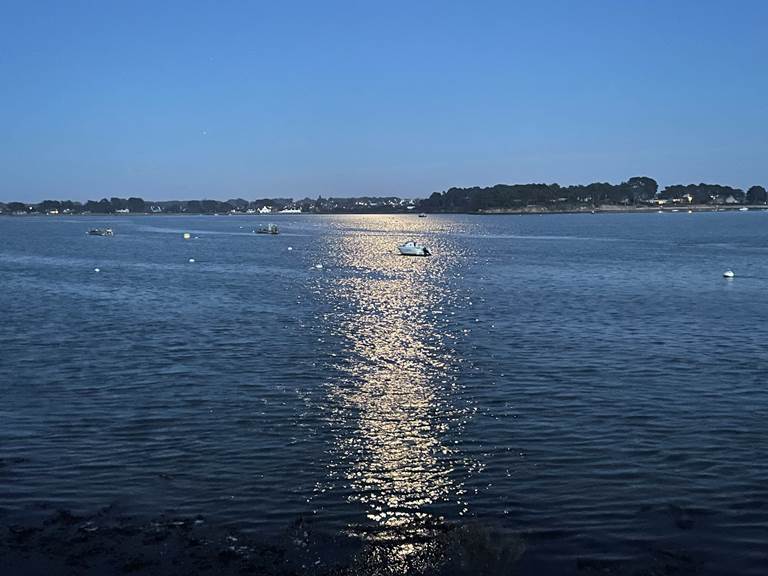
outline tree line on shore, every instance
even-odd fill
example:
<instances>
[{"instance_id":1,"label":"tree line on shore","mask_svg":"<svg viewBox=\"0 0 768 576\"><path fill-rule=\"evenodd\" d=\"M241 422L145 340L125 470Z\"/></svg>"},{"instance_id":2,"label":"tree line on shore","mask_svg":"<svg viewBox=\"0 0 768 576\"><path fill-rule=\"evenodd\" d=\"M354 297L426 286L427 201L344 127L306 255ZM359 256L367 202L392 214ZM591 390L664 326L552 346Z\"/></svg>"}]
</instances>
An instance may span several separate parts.
<instances>
[{"instance_id":1,"label":"tree line on shore","mask_svg":"<svg viewBox=\"0 0 768 576\"><path fill-rule=\"evenodd\" d=\"M478 212L500 210L522 210L530 207L557 210L569 210L607 206L637 207L647 205L681 204L700 205L766 204L768 196L763 186L752 186L746 193L738 188L713 184L671 185L659 191L657 182L650 177L631 177L626 181L616 185L608 183L596 183L563 187L557 184L538 184L498 185L490 187L452 188L443 192L436 192L418 205L421 210L432 212Z\"/></svg>"},{"instance_id":2,"label":"tree line on shore","mask_svg":"<svg viewBox=\"0 0 768 576\"><path fill-rule=\"evenodd\" d=\"M263 210L270 212L278 212L282 210L299 210L310 213L343 213L404 212L415 205L415 201L396 197L365 197L325 198L321 197L314 199L268 198L249 201L241 198L224 201L204 199L200 200L146 201L142 198L132 197L127 199L115 197L98 201L90 200L83 203L72 201L47 200L37 203L26 203L18 202L0 203L0 214L111 214L144 213L189 214L203 214L256 213Z\"/></svg>"},{"instance_id":3,"label":"tree line on shore","mask_svg":"<svg viewBox=\"0 0 768 576\"><path fill-rule=\"evenodd\" d=\"M574 210L604 206L634 207L665 204L702 205L758 205L768 203L768 194L763 186L753 186L747 190L714 184L670 185L659 191L657 182L650 177L631 177L620 184L598 182L585 185L561 186L557 184L501 184L490 187L454 188L434 193L426 199L410 200L397 197L306 198L301 200L286 198L267 198L249 201L240 198L223 201L216 200L148 201L138 197L91 200L85 202L50 200L32 204L19 202L0 203L0 214L110 214L133 213L206 214L255 213L261 211L299 210L309 213L393 213L417 210L427 212L475 212L535 209L552 210Z\"/></svg>"}]
</instances>

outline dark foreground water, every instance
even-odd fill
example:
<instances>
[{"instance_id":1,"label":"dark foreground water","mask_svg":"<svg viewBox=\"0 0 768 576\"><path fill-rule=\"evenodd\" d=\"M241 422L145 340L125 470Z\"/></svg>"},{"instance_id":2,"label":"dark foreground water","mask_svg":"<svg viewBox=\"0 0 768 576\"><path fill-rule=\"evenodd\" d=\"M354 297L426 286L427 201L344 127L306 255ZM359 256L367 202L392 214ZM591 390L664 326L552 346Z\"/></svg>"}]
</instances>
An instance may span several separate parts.
<instances>
[{"instance_id":1,"label":"dark foreground water","mask_svg":"<svg viewBox=\"0 0 768 576\"><path fill-rule=\"evenodd\" d=\"M0 231L0 553L16 573L107 571L272 571L372 573L667 574L765 574L768 569L768 212L683 214L628 215L272 217L283 231L276 237L252 234L264 217L1 218ZM427 260L399 257L394 246L408 239L423 240L436 254ZM113 238L86 237L88 227L110 225L117 231ZM721 277L731 267L735 280Z\"/></svg>"}]
</instances>

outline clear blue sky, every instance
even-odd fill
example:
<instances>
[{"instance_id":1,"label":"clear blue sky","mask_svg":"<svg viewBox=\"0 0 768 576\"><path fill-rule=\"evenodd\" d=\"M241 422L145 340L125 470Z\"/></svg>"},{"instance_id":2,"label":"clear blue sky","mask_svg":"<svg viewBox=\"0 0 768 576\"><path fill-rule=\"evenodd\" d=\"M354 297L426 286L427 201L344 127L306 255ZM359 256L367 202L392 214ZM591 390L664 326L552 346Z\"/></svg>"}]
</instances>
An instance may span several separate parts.
<instances>
[{"instance_id":1,"label":"clear blue sky","mask_svg":"<svg viewBox=\"0 0 768 576\"><path fill-rule=\"evenodd\" d=\"M761 0L709 0L370 1L91 1L0 0L0 200L81 199L136 195L149 199L386 194L421 197L449 187L537 181L567 184L623 180L634 175L651 175L663 185L704 181L739 186L768 185L768 2Z\"/></svg>"}]
</instances>

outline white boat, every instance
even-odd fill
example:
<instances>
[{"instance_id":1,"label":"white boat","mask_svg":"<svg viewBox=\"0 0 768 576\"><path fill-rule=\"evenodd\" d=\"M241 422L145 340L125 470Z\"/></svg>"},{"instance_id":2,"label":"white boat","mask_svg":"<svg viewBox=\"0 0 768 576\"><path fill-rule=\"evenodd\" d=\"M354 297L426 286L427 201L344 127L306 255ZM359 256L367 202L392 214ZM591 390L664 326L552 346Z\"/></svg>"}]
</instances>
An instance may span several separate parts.
<instances>
[{"instance_id":1,"label":"white boat","mask_svg":"<svg viewBox=\"0 0 768 576\"><path fill-rule=\"evenodd\" d=\"M432 254L427 247L417 242L413 241L410 241L398 246L398 249L401 255L412 256L429 256Z\"/></svg>"},{"instance_id":2,"label":"white boat","mask_svg":"<svg viewBox=\"0 0 768 576\"><path fill-rule=\"evenodd\" d=\"M734 278L735 275L733 271L729 270L728 270L724 272L723 275L726 278Z\"/></svg>"},{"instance_id":3,"label":"white boat","mask_svg":"<svg viewBox=\"0 0 768 576\"><path fill-rule=\"evenodd\" d=\"M739 208L739 211L748 211L750 210L746 207L743 207Z\"/></svg>"}]
</instances>

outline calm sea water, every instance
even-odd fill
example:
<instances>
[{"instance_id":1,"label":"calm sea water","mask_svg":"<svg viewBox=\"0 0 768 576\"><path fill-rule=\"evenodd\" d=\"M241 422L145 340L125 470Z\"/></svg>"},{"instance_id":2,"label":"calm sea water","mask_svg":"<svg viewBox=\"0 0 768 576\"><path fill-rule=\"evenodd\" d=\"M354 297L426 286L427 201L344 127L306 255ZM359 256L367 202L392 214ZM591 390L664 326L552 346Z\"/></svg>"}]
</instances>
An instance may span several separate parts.
<instances>
[{"instance_id":1,"label":"calm sea water","mask_svg":"<svg viewBox=\"0 0 768 576\"><path fill-rule=\"evenodd\" d=\"M466 522L527 543L518 569L525 574L566 574L579 572L578 558L639 561L653 554L687 554L701 573L764 574L768 564L768 212L672 214L509 216L297 216L275 217L280 236L253 235L264 217L1 218L0 236L0 523L34 516L43 504L87 512L112 503L139 515L202 514L212 523L269 539L302 516L318 531L359 540L391 543L388 566L415 565L441 524ZM429 259L400 258L394 246L410 238L427 242L435 255ZM93 226L113 226L114 238L88 237L84 231ZM730 267L737 275L732 281L721 276Z\"/></svg>"}]
</instances>

